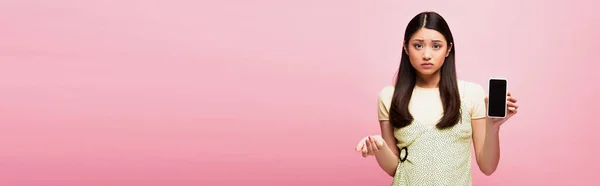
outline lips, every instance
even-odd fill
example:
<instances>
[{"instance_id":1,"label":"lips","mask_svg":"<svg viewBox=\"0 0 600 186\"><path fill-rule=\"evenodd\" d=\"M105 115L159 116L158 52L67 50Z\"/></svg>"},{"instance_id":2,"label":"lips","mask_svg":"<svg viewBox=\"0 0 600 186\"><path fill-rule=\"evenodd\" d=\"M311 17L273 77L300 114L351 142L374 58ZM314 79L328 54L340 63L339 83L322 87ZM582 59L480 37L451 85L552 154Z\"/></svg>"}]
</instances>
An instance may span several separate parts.
<instances>
[{"instance_id":1,"label":"lips","mask_svg":"<svg viewBox=\"0 0 600 186\"><path fill-rule=\"evenodd\" d=\"M434 65L431 63L424 63L422 64L421 65L421 66L426 67L431 67Z\"/></svg>"}]
</instances>

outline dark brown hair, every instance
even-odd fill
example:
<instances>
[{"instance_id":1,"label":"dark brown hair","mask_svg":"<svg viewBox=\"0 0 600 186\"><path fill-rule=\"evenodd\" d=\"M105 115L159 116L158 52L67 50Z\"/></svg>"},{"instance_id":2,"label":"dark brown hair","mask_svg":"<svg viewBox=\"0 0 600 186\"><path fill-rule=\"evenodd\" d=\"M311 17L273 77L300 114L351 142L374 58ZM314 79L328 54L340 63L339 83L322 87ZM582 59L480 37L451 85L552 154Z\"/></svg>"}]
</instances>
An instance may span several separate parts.
<instances>
[{"instance_id":1,"label":"dark brown hair","mask_svg":"<svg viewBox=\"0 0 600 186\"><path fill-rule=\"evenodd\" d=\"M405 31L404 40L407 45L413 34L422 28L426 28L435 30L439 32L445 37L447 46L452 46L450 52L440 70L440 76L439 89L444 113L440 121L436 126L438 129L445 129L453 126L457 124L461 117L461 102L457 82L458 84L455 65L455 56L456 46L454 42L452 34L447 23L442 16L434 12L422 12L414 17L408 24ZM402 54L390 110L390 123L397 128L401 128L409 125L414 119L408 108L409 102L412 96L412 92L416 83L416 70L410 63L408 54L403 51Z\"/></svg>"}]
</instances>

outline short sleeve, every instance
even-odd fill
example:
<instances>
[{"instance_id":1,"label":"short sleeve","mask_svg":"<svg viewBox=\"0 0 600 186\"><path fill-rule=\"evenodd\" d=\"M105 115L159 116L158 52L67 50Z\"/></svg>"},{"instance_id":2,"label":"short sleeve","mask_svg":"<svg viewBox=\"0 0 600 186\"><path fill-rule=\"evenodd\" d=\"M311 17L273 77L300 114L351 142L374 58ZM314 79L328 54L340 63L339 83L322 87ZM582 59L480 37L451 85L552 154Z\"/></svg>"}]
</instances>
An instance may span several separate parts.
<instances>
[{"instance_id":1,"label":"short sleeve","mask_svg":"<svg viewBox=\"0 0 600 186\"><path fill-rule=\"evenodd\" d=\"M471 118L474 119L478 119L486 117L486 113L485 98L486 95L484 90L482 86L478 84L473 83L471 84L470 93L471 93L470 100L472 106L471 109Z\"/></svg>"},{"instance_id":2,"label":"short sleeve","mask_svg":"<svg viewBox=\"0 0 600 186\"><path fill-rule=\"evenodd\" d=\"M378 96L378 120L382 121L389 120L389 111L391 103L391 100L393 96L394 91L394 87L392 86L387 86L381 90Z\"/></svg>"}]
</instances>

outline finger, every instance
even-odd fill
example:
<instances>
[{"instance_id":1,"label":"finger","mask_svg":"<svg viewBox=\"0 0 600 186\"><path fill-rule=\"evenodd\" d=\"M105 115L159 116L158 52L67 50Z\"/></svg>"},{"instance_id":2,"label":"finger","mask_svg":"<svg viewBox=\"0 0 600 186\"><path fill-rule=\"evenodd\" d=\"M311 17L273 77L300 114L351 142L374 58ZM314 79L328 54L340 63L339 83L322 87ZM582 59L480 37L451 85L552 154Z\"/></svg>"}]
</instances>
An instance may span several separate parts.
<instances>
[{"instance_id":1,"label":"finger","mask_svg":"<svg viewBox=\"0 0 600 186\"><path fill-rule=\"evenodd\" d=\"M367 141L366 142L368 146L368 149L367 149L369 153L369 154L373 152L374 152L374 148L371 141L372 141L370 137L369 137Z\"/></svg>"},{"instance_id":2,"label":"finger","mask_svg":"<svg viewBox=\"0 0 600 186\"><path fill-rule=\"evenodd\" d=\"M355 149L357 151L361 151L363 148L365 144L364 141L365 143L365 139L363 138L357 145Z\"/></svg>"},{"instance_id":3,"label":"finger","mask_svg":"<svg viewBox=\"0 0 600 186\"><path fill-rule=\"evenodd\" d=\"M362 152L367 152L367 153L371 151L371 145L369 141L370 138L367 138L367 140L365 142L366 145L364 146L366 146L365 151Z\"/></svg>"},{"instance_id":4,"label":"finger","mask_svg":"<svg viewBox=\"0 0 600 186\"><path fill-rule=\"evenodd\" d=\"M377 152L379 149L377 145L376 140L372 138L370 138L371 146L373 148L373 152Z\"/></svg>"},{"instance_id":5,"label":"finger","mask_svg":"<svg viewBox=\"0 0 600 186\"><path fill-rule=\"evenodd\" d=\"M361 142L361 146L359 150L360 151L364 153L365 151L366 153L366 147L365 140L362 140Z\"/></svg>"},{"instance_id":6,"label":"finger","mask_svg":"<svg viewBox=\"0 0 600 186\"><path fill-rule=\"evenodd\" d=\"M507 96L508 100L512 102L515 102L516 104L517 100L515 97L514 98L510 92L509 91L507 94Z\"/></svg>"},{"instance_id":7,"label":"finger","mask_svg":"<svg viewBox=\"0 0 600 186\"><path fill-rule=\"evenodd\" d=\"M508 96L507 99L510 103L511 102L516 103L517 101L517 99L516 98L512 96Z\"/></svg>"},{"instance_id":8,"label":"finger","mask_svg":"<svg viewBox=\"0 0 600 186\"><path fill-rule=\"evenodd\" d=\"M358 144L356 148L355 146L355 150L359 152L361 151L364 145L364 143L362 142Z\"/></svg>"},{"instance_id":9,"label":"finger","mask_svg":"<svg viewBox=\"0 0 600 186\"><path fill-rule=\"evenodd\" d=\"M374 140L371 138L370 137L368 142L369 144L370 149L369 147L368 151L369 149L369 154L376 152L377 152L377 148L375 144L374 146Z\"/></svg>"},{"instance_id":10,"label":"finger","mask_svg":"<svg viewBox=\"0 0 600 186\"><path fill-rule=\"evenodd\" d=\"M358 145L357 144L357 149L362 151L366 146L366 142L368 138L368 136L367 136L363 138L362 138Z\"/></svg>"},{"instance_id":11,"label":"finger","mask_svg":"<svg viewBox=\"0 0 600 186\"><path fill-rule=\"evenodd\" d=\"M508 102L507 105L508 108L514 107L515 109L519 107L516 103L510 102Z\"/></svg>"}]
</instances>

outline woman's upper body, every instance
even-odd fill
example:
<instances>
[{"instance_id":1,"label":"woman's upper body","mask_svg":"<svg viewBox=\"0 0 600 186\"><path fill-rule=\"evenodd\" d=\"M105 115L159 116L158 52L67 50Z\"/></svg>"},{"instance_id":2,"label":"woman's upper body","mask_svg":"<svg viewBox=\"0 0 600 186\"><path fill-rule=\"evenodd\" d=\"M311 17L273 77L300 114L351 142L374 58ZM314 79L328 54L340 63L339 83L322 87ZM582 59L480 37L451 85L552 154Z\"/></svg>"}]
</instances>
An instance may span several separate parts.
<instances>
[{"instance_id":1,"label":"woman's upper body","mask_svg":"<svg viewBox=\"0 0 600 186\"><path fill-rule=\"evenodd\" d=\"M400 128L395 128L390 132L396 141L400 161L394 172L394 184L402 185L471 185L471 145L473 120L485 118L485 104L484 100L485 94L483 89L480 85L470 82L459 80L457 84L461 101L461 117L458 123L451 127L440 129L436 127L443 115L443 106L440 95L439 88L427 88L415 86L412 92L412 97L408 105L409 110L413 117L413 121L407 126ZM378 119L382 122L389 122L389 113L395 86L387 86L380 92L378 102Z\"/></svg>"}]
</instances>

